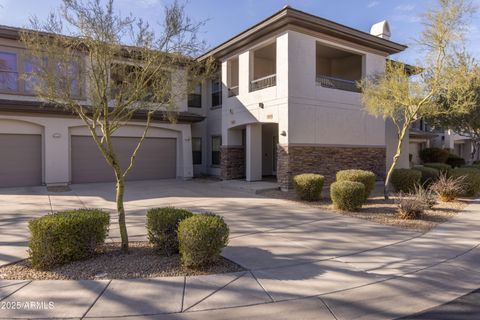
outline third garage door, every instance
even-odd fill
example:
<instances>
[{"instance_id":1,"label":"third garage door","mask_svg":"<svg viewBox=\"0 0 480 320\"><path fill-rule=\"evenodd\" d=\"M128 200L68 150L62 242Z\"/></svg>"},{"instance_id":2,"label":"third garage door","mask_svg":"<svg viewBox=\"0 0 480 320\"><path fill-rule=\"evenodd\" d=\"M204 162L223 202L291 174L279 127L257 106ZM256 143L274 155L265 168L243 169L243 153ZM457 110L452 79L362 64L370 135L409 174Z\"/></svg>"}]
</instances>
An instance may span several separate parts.
<instances>
[{"instance_id":1,"label":"third garage door","mask_svg":"<svg viewBox=\"0 0 480 320\"><path fill-rule=\"evenodd\" d=\"M135 162L134 167L127 176L127 180L148 180L172 178L176 178L176 139L172 138L146 138L141 147L137 155ZM91 136L71 136L71 161L72 183L81 183L104 182L115 181L113 170L106 162ZM140 138L124 137L114 137L112 141L122 168L125 169L128 165L130 161L130 157Z\"/></svg>"}]
</instances>

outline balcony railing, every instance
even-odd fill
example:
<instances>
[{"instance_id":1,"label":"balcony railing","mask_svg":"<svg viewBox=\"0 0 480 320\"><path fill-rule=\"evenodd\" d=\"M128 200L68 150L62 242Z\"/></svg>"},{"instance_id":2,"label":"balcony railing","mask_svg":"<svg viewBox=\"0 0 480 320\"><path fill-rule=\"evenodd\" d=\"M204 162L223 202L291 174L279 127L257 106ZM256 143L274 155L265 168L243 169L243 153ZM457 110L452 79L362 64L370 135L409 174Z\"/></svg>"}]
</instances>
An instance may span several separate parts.
<instances>
[{"instance_id":1,"label":"balcony railing","mask_svg":"<svg viewBox=\"0 0 480 320\"><path fill-rule=\"evenodd\" d=\"M230 97L237 96L239 93L239 86L233 86L229 88L228 89L228 97Z\"/></svg>"},{"instance_id":2,"label":"balcony railing","mask_svg":"<svg viewBox=\"0 0 480 320\"><path fill-rule=\"evenodd\" d=\"M356 81L341 79L327 76L323 75L317 75L316 80L317 83L323 87L347 91L356 92L358 93L362 91L357 87L357 85Z\"/></svg>"},{"instance_id":3,"label":"balcony railing","mask_svg":"<svg viewBox=\"0 0 480 320\"><path fill-rule=\"evenodd\" d=\"M257 79L256 79L250 82L250 92L251 92L263 89L274 86L276 86L276 73L272 75L267 76Z\"/></svg>"}]
</instances>

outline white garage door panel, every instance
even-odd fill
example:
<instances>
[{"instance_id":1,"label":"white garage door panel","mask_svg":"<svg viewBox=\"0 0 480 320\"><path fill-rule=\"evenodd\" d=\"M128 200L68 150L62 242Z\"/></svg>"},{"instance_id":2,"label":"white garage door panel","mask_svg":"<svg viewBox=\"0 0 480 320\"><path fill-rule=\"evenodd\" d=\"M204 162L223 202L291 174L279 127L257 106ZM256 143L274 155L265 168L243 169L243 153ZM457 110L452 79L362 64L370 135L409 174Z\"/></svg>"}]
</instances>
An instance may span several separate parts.
<instances>
[{"instance_id":1,"label":"white garage door panel","mask_svg":"<svg viewBox=\"0 0 480 320\"><path fill-rule=\"evenodd\" d=\"M42 148L41 135L29 134L0 134L0 187L38 186L42 184Z\"/></svg>"},{"instance_id":2,"label":"white garage door panel","mask_svg":"<svg viewBox=\"0 0 480 320\"><path fill-rule=\"evenodd\" d=\"M148 180L172 178L176 178L176 139L168 138L146 138L141 147L137 155L134 167L127 176L127 180ZM108 165L91 137L87 136L71 136L71 161L72 183L106 182L115 180L112 168ZM113 145L123 169L127 168L130 162L130 157L140 138L122 137L115 137L113 140Z\"/></svg>"}]
</instances>

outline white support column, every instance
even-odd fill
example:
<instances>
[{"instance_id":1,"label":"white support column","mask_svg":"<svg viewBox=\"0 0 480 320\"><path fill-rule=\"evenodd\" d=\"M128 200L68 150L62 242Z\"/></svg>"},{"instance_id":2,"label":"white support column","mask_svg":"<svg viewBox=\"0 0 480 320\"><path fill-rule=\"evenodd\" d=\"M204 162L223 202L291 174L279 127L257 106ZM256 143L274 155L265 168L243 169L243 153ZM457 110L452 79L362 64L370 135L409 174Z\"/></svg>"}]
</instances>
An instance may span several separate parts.
<instances>
[{"instance_id":1,"label":"white support column","mask_svg":"<svg viewBox=\"0 0 480 320\"><path fill-rule=\"evenodd\" d=\"M258 181L262 179L262 126L259 122L259 124L251 124L246 126L246 181Z\"/></svg>"}]
</instances>

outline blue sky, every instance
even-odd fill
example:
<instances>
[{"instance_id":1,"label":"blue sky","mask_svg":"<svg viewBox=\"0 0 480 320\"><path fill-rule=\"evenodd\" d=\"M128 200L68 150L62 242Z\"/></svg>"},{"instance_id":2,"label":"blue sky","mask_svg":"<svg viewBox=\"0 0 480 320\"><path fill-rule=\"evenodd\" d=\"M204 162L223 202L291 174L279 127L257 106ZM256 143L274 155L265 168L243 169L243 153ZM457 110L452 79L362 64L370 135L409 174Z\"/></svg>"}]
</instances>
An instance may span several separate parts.
<instances>
[{"instance_id":1,"label":"blue sky","mask_svg":"<svg viewBox=\"0 0 480 320\"><path fill-rule=\"evenodd\" d=\"M292 0L288 1L278 0L190 0L187 7L188 14L196 21L202 21L207 20L205 26L202 30L201 36L211 46L215 46L279 10L287 4L295 8L368 32L372 24L385 19L389 21L392 31L392 40L409 45L409 49L396 58L409 63L416 63L418 49L413 45L413 39L421 30L418 15L428 7L435 4L436 0ZM43 19L52 10L58 7L60 0L0 0L0 23L13 26L27 26L29 17L34 14ZM132 12L134 16L141 17L154 24L162 13L163 5L167 0L116 0L116 5L119 11L124 14ZM480 60L480 17L477 13L470 28L469 49ZM480 5L480 0L473 0L476 4Z\"/></svg>"}]
</instances>

